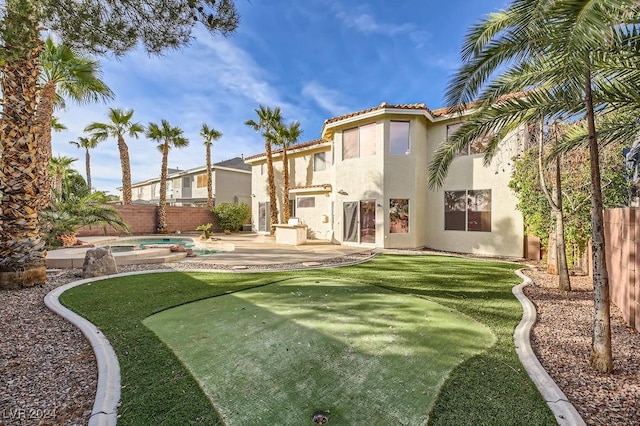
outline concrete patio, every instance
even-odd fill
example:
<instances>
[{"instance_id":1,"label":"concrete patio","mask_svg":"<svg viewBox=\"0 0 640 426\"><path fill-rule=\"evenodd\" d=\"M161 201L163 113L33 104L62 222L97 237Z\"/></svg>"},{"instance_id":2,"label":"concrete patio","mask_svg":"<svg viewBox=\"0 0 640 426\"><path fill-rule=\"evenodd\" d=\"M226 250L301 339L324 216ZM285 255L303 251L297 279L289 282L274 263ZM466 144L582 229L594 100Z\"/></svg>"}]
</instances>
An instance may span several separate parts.
<instances>
[{"instance_id":1,"label":"concrete patio","mask_svg":"<svg viewBox=\"0 0 640 426\"><path fill-rule=\"evenodd\" d=\"M169 248L152 248L123 252L113 252L117 265L124 265L148 263L159 263L179 261L184 262L200 262L205 259L210 263L239 266L246 265L264 265L286 263L297 263L314 262L371 250L358 246L347 246L334 244L323 240L308 240L306 244L295 246L280 244L276 244L273 236L250 233L229 234L214 234L214 243L223 247L223 251L210 255L187 258L185 253L172 253ZM49 251L46 258L47 268L82 268L86 251L90 248L64 248ZM117 238L111 237L79 237L83 242L92 244L96 246L105 245L117 245ZM148 235L147 238L176 237L191 237L197 240L199 236L177 235ZM132 237L126 236L122 238L130 239Z\"/></svg>"}]
</instances>

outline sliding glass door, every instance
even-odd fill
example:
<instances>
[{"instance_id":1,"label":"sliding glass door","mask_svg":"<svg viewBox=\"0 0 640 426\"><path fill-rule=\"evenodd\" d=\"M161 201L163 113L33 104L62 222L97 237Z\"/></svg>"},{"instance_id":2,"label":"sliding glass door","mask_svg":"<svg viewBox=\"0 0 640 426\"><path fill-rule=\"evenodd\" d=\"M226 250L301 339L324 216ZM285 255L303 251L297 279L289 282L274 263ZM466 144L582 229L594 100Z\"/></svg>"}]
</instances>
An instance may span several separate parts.
<instances>
[{"instance_id":1,"label":"sliding glass door","mask_svg":"<svg viewBox=\"0 0 640 426\"><path fill-rule=\"evenodd\" d=\"M375 243L376 222L375 211L376 205L374 200L363 200L359 201L343 202L343 242L368 243Z\"/></svg>"}]
</instances>

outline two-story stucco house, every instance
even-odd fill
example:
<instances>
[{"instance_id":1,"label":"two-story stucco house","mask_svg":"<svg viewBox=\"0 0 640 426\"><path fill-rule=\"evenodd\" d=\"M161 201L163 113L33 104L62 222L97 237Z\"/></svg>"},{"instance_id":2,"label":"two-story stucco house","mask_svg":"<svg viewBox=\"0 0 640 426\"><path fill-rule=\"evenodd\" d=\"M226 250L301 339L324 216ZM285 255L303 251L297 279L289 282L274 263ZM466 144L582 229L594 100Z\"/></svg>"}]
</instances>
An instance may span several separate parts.
<instances>
[{"instance_id":1,"label":"two-story stucco house","mask_svg":"<svg viewBox=\"0 0 640 426\"><path fill-rule=\"evenodd\" d=\"M483 166L483 141L477 141L454 159L443 187L438 190L429 190L427 183L428 166L438 145L458 128L464 116L446 114L446 110L430 110L425 104L382 105L325 120L320 139L299 144L288 149L290 165L290 192L292 215L308 226L310 237L346 244L354 244L382 248L411 248L426 247L439 250L490 255L523 257L524 229L522 216L516 209L517 198L508 186L512 171L513 159L522 149L525 138L524 130L511 135L503 141L491 164ZM266 154L259 154L245 159L252 167L252 207L255 231L269 232L269 199L267 189ZM278 211L282 213L282 150L273 151L276 187L278 191Z\"/></svg>"},{"instance_id":2,"label":"two-story stucco house","mask_svg":"<svg viewBox=\"0 0 640 426\"><path fill-rule=\"evenodd\" d=\"M245 163L241 157L236 157L231 159L212 164L212 184L215 203L242 203L251 204L251 167ZM186 170L169 169L167 181L167 201L168 205L185 206L207 206L207 172L206 165ZM134 204L158 204L160 194L160 177L132 184L132 200Z\"/></svg>"}]
</instances>

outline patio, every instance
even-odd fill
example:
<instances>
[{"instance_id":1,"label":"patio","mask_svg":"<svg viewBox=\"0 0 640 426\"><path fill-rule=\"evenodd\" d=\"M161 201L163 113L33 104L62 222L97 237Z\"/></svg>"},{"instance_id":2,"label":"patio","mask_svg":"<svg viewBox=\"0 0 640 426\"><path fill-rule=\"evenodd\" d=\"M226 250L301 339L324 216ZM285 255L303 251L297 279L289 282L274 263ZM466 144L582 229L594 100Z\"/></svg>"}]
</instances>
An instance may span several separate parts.
<instances>
[{"instance_id":1,"label":"patio","mask_svg":"<svg viewBox=\"0 0 640 426\"><path fill-rule=\"evenodd\" d=\"M321 240L308 240L306 244L295 246L280 244L276 244L273 236L249 233L227 235L218 233L214 237L216 242L224 246L225 250L212 255L190 258L186 258L186 253L171 253L169 248L152 248L141 250L113 253L118 266L135 264L160 263L179 261L186 262L198 263L205 259L210 263L233 266L240 269L244 266L289 263L306 263L310 264L337 257L371 250L362 247L331 244L330 242ZM47 253L47 268L82 268L86 251L90 248L65 248L51 251ZM80 237L82 241L96 246L113 244L117 243L117 238L106 236L104 237ZM147 237L162 237L158 235L151 235ZM190 236L197 240L199 236ZM186 235L175 235L182 237Z\"/></svg>"}]
</instances>

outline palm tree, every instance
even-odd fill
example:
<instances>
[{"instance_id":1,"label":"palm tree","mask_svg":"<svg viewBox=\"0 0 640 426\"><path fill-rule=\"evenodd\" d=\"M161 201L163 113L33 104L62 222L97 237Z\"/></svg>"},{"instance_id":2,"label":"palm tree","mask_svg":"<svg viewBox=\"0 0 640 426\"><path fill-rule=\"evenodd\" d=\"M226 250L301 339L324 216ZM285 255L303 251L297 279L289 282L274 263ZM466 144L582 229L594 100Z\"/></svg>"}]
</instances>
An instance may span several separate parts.
<instances>
[{"instance_id":1,"label":"palm tree","mask_svg":"<svg viewBox=\"0 0 640 426\"><path fill-rule=\"evenodd\" d=\"M200 135L203 139L203 143L206 149L206 156L207 178L207 207L212 209L213 205L212 173L211 154L211 146L213 141L217 140L222 137L222 133L213 128L211 128L205 123L201 127Z\"/></svg>"},{"instance_id":2,"label":"palm tree","mask_svg":"<svg viewBox=\"0 0 640 426\"><path fill-rule=\"evenodd\" d=\"M51 157L49 170L53 178L52 186L55 194L62 194L63 190L63 183L65 179L67 179L70 174L76 172L71 166L78 159L60 155Z\"/></svg>"},{"instance_id":3,"label":"palm tree","mask_svg":"<svg viewBox=\"0 0 640 426\"><path fill-rule=\"evenodd\" d=\"M57 194L55 199L41 214L44 229L47 235L47 241L50 246L58 244L60 236L66 234L74 234L79 227L86 226L110 226L118 230L129 232L130 228L115 208L108 204L109 198L104 192L98 191L91 193L87 191L75 193L71 191L63 190L62 194ZM76 178L83 179L78 174ZM71 173L69 177L74 177Z\"/></svg>"},{"instance_id":4,"label":"palm tree","mask_svg":"<svg viewBox=\"0 0 640 426\"><path fill-rule=\"evenodd\" d=\"M36 163L38 126L35 120L41 44L37 22L28 22L25 17L37 15L34 2L5 1L2 34L2 125L0 129L0 144L2 148L0 159L0 215L3 219L0 235L0 288L29 287L46 281L46 273L44 243L41 239L37 208L40 191L48 191L48 187L42 188L38 186L38 171Z\"/></svg>"},{"instance_id":5,"label":"palm tree","mask_svg":"<svg viewBox=\"0 0 640 426\"><path fill-rule=\"evenodd\" d=\"M430 166L429 183L433 186L441 185L455 153L479 135L493 135L485 156L485 162L491 159L500 140L511 131L524 123L542 116L561 121L572 121L581 115L586 116L591 173L591 203L594 293L594 315L591 366L601 372L612 372L612 364L609 302L609 286L605 258L602 203L598 145L595 127L594 111L610 105L615 98L603 96L612 93L611 86L623 91L634 80L624 79L611 81L610 77L621 72L611 65L617 53L629 48L619 40L629 40L628 34L637 34L638 26L635 13L629 13L630 9L639 7L631 0L514 0L506 10L493 14L473 27L466 37L463 49L463 65L450 84L447 95L450 105L479 101L474 106L477 110L451 141L440 146ZM520 97L509 94L523 91L526 96Z\"/></svg>"},{"instance_id":6,"label":"palm tree","mask_svg":"<svg viewBox=\"0 0 640 426\"><path fill-rule=\"evenodd\" d=\"M81 104L112 99L114 95L107 85L99 78L100 72L98 62L81 55L64 45L56 45L50 37L44 43L44 48L41 54L42 71L40 77L41 88L40 92L36 118L40 131L38 146L38 160L41 167L39 175L39 184L44 188L49 186L48 166L51 155L51 138L53 111L56 106L64 107L64 97ZM41 199L42 203L41 208L48 204L50 197L45 193Z\"/></svg>"},{"instance_id":7,"label":"palm tree","mask_svg":"<svg viewBox=\"0 0 640 426\"><path fill-rule=\"evenodd\" d=\"M295 121L288 126L281 123L277 125L274 132L267 135L273 144L281 146L283 151L283 223L288 223L290 216L289 189L290 186L289 177L288 147L296 143L302 132L299 121Z\"/></svg>"},{"instance_id":8,"label":"palm tree","mask_svg":"<svg viewBox=\"0 0 640 426\"><path fill-rule=\"evenodd\" d=\"M168 154L171 147L180 148L188 146L189 142L183 135L183 131L178 127L172 127L167 120L162 119L160 125L153 123L149 123L146 133L147 138L158 142L158 148L162 154L161 174L160 183L160 194L158 214L158 226L157 231L160 233L167 233L166 202L166 187L168 164Z\"/></svg>"},{"instance_id":9,"label":"palm tree","mask_svg":"<svg viewBox=\"0 0 640 426\"><path fill-rule=\"evenodd\" d=\"M87 185L91 193L92 186L91 175L90 156L89 149L95 149L98 143L99 143L98 139L94 137L79 137L77 141L69 141L69 143L75 146L80 149L85 149L85 161L86 175Z\"/></svg>"},{"instance_id":10,"label":"palm tree","mask_svg":"<svg viewBox=\"0 0 640 426\"><path fill-rule=\"evenodd\" d=\"M0 236L0 287L25 287L46 282L45 256L44 245L38 236L40 227L37 211L40 191L49 191L49 187L39 187L38 182L39 166L37 153L39 129L35 118L39 87L40 55L44 45L39 32L48 27L63 39L82 50L101 54L112 53L119 56L141 45L149 53L159 54L165 49L183 46L192 40L193 26L202 24L209 33L227 35L237 28L239 18L233 0L210 1L203 0L164 2L162 7L154 7L155 2L141 0L140 7L130 7L130 1L116 0L101 4L101 13L89 12L91 6L77 7L69 2L62 6L59 2L42 2L19 0L5 0L0 9L0 40L2 111L0 142L2 157L0 161L0 216L3 220ZM168 15L179 19L167 19Z\"/></svg>"},{"instance_id":11,"label":"palm tree","mask_svg":"<svg viewBox=\"0 0 640 426\"><path fill-rule=\"evenodd\" d=\"M271 141L267 135L274 133L278 124L282 122L281 111L279 107L272 109L266 106L261 105L255 111L258 117L258 122L251 120L247 120L245 124L263 135L265 142L265 148L267 167L268 189L270 204L271 215L270 220L271 225L278 223L278 216L277 201L275 187L273 165L271 145ZM275 231L271 226L271 234Z\"/></svg>"},{"instance_id":12,"label":"palm tree","mask_svg":"<svg viewBox=\"0 0 640 426\"><path fill-rule=\"evenodd\" d=\"M108 113L109 121L105 123L94 122L85 127L84 131L91 133L94 138L98 141L103 141L110 137L116 138L117 140L121 163L122 177L123 205L132 205L131 174L128 147L124 139L125 135L136 138L144 131L144 126L137 122L132 122L133 110L123 110L115 108L110 108Z\"/></svg>"}]
</instances>

